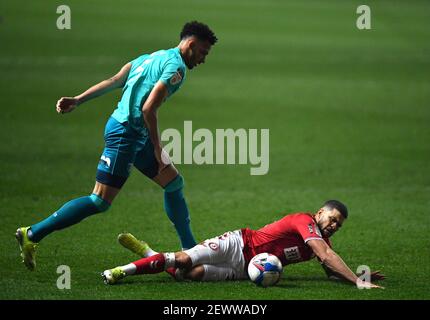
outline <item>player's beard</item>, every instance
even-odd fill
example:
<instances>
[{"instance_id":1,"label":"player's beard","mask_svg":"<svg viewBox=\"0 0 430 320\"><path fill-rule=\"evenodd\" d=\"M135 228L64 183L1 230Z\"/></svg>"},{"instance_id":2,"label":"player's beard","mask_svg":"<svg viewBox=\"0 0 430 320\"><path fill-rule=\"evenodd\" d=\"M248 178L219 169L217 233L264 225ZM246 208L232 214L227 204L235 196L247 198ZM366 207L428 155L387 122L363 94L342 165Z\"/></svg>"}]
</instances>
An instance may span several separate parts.
<instances>
[{"instance_id":1,"label":"player's beard","mask_svg":"<svg viewBox=\"0 0 430 320\"><path fill-rule=\"evenodd\" d=\"M333 233L334 232L330 232L327 228L329 226L323 227L320 223L318 226L321 232L322 236L327 238L330 237Z\"/></svg>"},{"instance_id":2,"label":"player's beard","mask_svg":"<svg viewBox=\"0 0 430 320\"><path fill-rule=\"evenodd\" d=\"M330 237L334 234L335 231L330 229L328 229L326 228L322 230L322 232L324 236L325 237L329 238Z\"/></svg>"},{"instance_id":3,"label":"player's beard","mask_svg":"<svg viewBox=\"0 0 430 320\"><path fill-rule=\"evenodd\" d=\"M322 236L327 238L331 236L334 232L330 232L328 229L330 225L330 223L328 219L324 218L319 221L318 222L317 224L322 234Z\"/></svg>"},{"instance_id":4,"label":"player's beard","mask_svg":"<svg viewBox=\"0 0 430 320\"><path fill-rule=\"evenodd\" d=\"M329 237L334 233L332 232L331 232L325 229L323 232L325 237Z\"/></svg>"}]
</instances>

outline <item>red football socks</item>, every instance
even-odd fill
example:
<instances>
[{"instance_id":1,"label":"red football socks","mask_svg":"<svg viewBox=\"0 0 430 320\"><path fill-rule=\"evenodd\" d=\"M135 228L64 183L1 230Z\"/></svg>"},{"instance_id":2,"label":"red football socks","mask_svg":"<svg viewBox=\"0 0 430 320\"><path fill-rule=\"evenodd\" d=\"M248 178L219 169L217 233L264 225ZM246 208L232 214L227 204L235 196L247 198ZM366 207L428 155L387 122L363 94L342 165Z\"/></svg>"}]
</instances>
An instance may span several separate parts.
<instances>
[{"instance_id":1,"label":"red football socks","mask_svg":"<svg viewBox=\"0 0 430 320\"><path fill-rule=\"evenodd\" d=\"M132 262L136 266L136 270L135 274L150 274L159 273L165 270L165 258L163 254L162 253L158 253L158 254Z\"/></svg>"},{"instance_id":2,"label":"red football socks","mask_svg":"<svg viewBox=\"0 0 430 320\"><path fill-rule=\"evenodd\" d=\"M169 274L176 280L176 271L177 269L173 267L166 269L166 272Z\"/></svg>"}]
</instances>

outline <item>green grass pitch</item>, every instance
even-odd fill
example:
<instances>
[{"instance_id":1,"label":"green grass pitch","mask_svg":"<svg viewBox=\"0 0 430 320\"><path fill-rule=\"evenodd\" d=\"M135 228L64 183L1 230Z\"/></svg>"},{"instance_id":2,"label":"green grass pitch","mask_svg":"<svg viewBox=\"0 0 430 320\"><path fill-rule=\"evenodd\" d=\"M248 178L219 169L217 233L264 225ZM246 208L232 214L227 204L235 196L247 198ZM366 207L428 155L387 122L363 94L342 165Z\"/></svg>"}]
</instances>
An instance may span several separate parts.
<instances>
[{"instance_id":1,"label":"green grass pitch","mask_svg":"<svg viewBox=\"0 0 430 320\"><path fill-rule=\"evenodd\" d=\"M9 0L0 4L0 131L3 143L0 149L0 276L0 299L378 299L429 299L430 229L430 3L426 1L367 1L372 11L371 30L358 30L356 9L363 2L353 0L271 1L73 1L29 1L23 4ZM78 225L47 237L39 246L37 271L29 272L21 265L14 233L18 226L29 225L46 217L68 200L91 192L98 160L103 147L103 128L120 95L118 91L87 103L71 114L60 116L54 111L58 97L78 94L91 85L111 76L125 63L142 53L175 46L183 23L193 19L204 21L213 28L219 39L204 65L190 72L183 87L160 111L160 128L183 128L183 121L192 119L194 128L270 128L270 172L263 176L250 176L250 165L177 165L186 181L185 192L191 212L193 232L200 240L242 227L258 228L290 212L315 211L328 198L343 200L349 206L350 216L340 232L333 237L334 248L354 271L360 264L382 270L389 278L383 282L386 290L359 290L353 286L328 281L317 261L287 266L279 286L263 290L246 281L219 283L176 283L166 274L132 277L117 286L104 286L99 275L103 269L131 261L135 258L116 243L118 232L129 231L146 240L157 250L171 251L180 249L177 237L163 210L163 191L135 170L109 212L89 218ZM72 12L72 30L58 30L56 8L61 4L69 5ZM56 285L59 265L71 266L71 290L59 290Z\"/></svg>"}]
</instances>

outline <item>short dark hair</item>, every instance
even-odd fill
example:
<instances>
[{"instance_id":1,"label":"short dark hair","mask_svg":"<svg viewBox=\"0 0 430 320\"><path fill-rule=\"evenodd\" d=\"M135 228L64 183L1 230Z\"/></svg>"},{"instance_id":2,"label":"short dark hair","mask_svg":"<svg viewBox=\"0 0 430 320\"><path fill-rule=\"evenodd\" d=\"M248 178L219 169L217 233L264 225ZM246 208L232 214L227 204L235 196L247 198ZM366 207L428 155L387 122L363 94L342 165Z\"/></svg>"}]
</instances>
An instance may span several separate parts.
<instances>
[{"instance_id":1,"label":"short dark hair","mask_svg":"<svg viewBox=\"0 0 430 320\"><path fill-rule=\"evenodd\" d=\"M180 39L182 40L186 38L191 36L195 36L200 40L204 41L208 41L211 45L214 45L218 40L217 38L211 29L205 24L196 21L192 21L185 24L180 35Z\"/></svg>"},{"instance_id":2,"label":"short dark hair","mask_svg":"<svg viewBox=\"0 0 430 320\"><path fill-rule=\"evenodd\" d=\"M341 202L337 200L329 200L324 203L324 207L326 207L330 209L330 210L335 209L337 209L342 215L345 219L348 217L348 210L346 206Z\"/></svg>"}]
</instances>

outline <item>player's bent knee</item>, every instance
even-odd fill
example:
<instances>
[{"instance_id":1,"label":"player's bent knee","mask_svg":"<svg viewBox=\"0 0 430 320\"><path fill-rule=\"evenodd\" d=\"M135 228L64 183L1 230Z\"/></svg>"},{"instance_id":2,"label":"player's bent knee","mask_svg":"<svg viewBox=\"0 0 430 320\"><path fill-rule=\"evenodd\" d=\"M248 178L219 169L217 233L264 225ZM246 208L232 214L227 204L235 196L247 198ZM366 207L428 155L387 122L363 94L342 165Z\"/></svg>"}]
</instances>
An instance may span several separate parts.
<instances>
[{"instance_id":1,"label":"player's bent knee","mask_svg":"<svg viewBox=\"0 0 430 320\"><path fill-rule=\"evenodd\" d=\"M120 189L113 187L112 186L103 184L97 181L92 192L92 194L96 195L97 196L109 204L111 204L117 195L120 191Z\"/></svg>"},{"instance_id":2,"label":"player's bent knee","mask_svg":"<svg viewBox=\"0 0 430 320\"><path fill-rule=\"evenodd\" d=\"M180 268L186 269L190 269L192 266L192 261L190 257L186 253L182 252L178 252L176 253L175 254L175 267Z\"/></svg>"},{"instance_id":3,"label":"player's bent knee","mask_svg":"<svg viewBox=\"0 0 430 320\"><path fill-rule=\"evenodd\" d=\"M98 212L103 212L107 211L110 207L110 204L102 198L94 193L90 195L90 199L91 199L95 207L97 208Z\"/></svg>"},{"instance_id":4,"label":"player's bent knee","mask_svg":"<svg viewBox=\"0 0 430 320\"><path fill-rule=\"evenodd\" d=\"M179 173L175 178L166 185L164 189L165 191L171 193L183 188L184 186L184 180L183 178Z\"/></svg>"},{"instance_id":5,"label":"player's bent knee","mask_svg":"<svg viewBox=\"0 0 430 320\"><path fill-rule=\"evenodd\" d=\"M196 281L202 281L204 274L205 271L203 265L198 265L200 266L197 266L192 269L184 274L184 278L189 280Z\"/></svg>"},{"instance_id":6,"label":"player's bent knee","mask_svg":"<svg viewBox=\"0 0 430 320\"><path fill-rule=\"evenodd\" d=\"M127 179L127 177L120 176L109 173L101 170L97 170L96 177L96 181L104 185L106 185L120 190L125 183Z\"/></svg>"}]
</instances>

